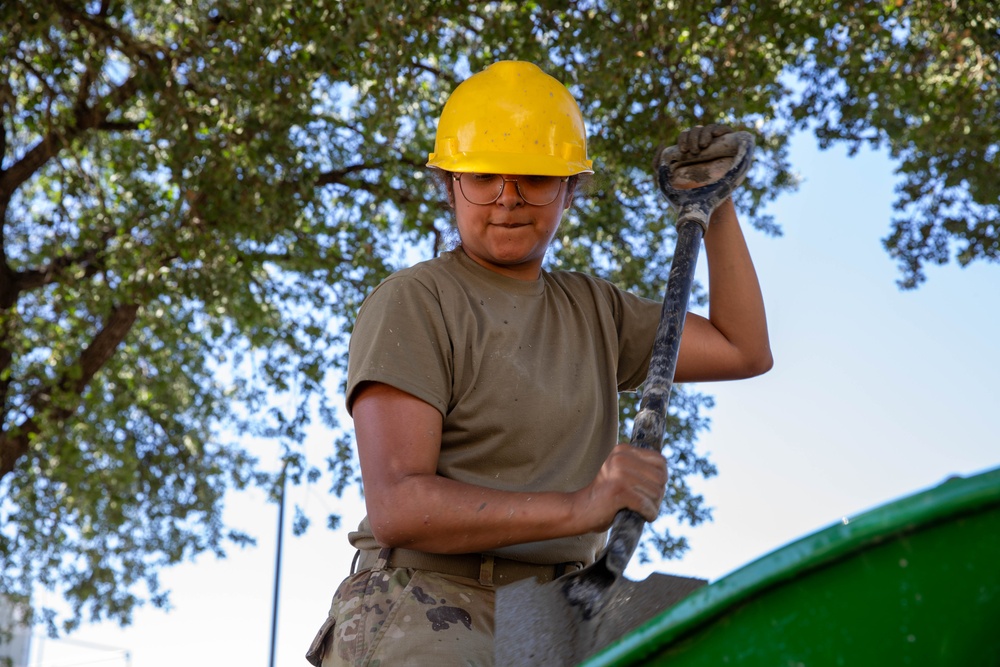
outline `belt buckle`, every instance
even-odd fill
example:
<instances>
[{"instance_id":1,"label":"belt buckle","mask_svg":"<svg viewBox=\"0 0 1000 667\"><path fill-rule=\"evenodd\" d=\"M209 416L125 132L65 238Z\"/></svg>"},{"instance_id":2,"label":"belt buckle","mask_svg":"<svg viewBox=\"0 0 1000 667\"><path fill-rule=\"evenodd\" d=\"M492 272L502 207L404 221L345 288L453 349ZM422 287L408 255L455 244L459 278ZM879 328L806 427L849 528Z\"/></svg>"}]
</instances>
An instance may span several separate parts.
<instances>
[{"instance_id":1,"label":"belt buckle","mask_svg":"<svg viewBox=\"0 0 1000 667\"><path fill-rule=\"evenodd\" d=\"M494 584L495 569L496 561L494 556L486 554L480 554L480 562L479 583L484 586L493 586Z\"/></svg>"}]
</instances>

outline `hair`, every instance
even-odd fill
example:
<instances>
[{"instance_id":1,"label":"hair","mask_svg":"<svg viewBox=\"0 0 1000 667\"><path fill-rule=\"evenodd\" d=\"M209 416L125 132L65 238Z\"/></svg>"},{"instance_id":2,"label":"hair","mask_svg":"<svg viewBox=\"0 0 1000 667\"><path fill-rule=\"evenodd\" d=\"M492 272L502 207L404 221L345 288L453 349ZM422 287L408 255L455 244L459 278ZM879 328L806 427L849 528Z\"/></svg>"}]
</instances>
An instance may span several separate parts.
<instances>
[{"instance_id":1,"label":"hair","mask_svg":"<svg viewBox=\"0 0 1000 667\"><path fill-rule=\"evenodd\" d=\"M455 203L454 180L452 177L452 172L447 171L436 168L432 168L428 170L431 172L432 178L436 180L442 192L445 196L449 208L454 209Z\"/></svg>"}]
</instances>

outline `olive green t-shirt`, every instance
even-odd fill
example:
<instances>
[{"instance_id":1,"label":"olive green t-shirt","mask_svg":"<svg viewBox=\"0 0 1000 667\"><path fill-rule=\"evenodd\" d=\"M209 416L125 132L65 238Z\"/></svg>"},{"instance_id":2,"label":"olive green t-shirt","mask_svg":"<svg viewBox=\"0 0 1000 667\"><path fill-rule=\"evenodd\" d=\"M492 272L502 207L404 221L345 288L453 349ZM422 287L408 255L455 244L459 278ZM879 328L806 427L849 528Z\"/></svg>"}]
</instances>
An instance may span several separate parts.
<instances>
[{"instance_id":1,"label":"olive green t-shirt","mask_svg":"<svg viewBox=\"0 0 1000 667\"><path fill-rule=\"evenodd\" d=\"M617 440L618 392L635 390L645 379L662 304L628 294L606 281L575 272L544 271L537 281L519 281L481 267L459 249L393 274L368 296L359 312L350 343L347 402L349 412L359 384L370 381L388 384L423 400L441 412L444 426L437 474L462 482L511 491L576 491L591 482ZM503 547L492 554L535 563L592 562L604 544L604 533ZM366 518L349 539L359 549L377 549Z\"/></svg>"}]
</instances>

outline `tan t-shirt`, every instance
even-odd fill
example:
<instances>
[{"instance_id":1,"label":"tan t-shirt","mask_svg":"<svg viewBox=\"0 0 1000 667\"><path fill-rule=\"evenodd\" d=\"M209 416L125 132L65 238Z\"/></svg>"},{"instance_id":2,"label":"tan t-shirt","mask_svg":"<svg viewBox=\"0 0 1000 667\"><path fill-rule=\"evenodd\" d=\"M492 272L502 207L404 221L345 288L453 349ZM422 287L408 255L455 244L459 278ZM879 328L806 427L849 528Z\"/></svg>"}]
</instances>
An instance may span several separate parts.
<instances>
[{"instance_id":1,"label":"tan t-shirt","mask_svg":"<svg viewBox=\"0 0 1000 667\"><path fill-rule=\"evenodd\" d=\"M617 440L618 391L634 390L644 381L662 304L623 292L608 282L575 272L543 272L538 281L522 281L504 277L475 263L459 249L393 274L368 296L360 310L350 342L347 405L350 411L357 387L367 380L391 385L436 407L444 418L438 474L461 482L512 491L574 491L590 483ZM604 544L605 534L590 535L509 546L491 552L508 558L539 563L592 562ZM349 538L356 548L377 549L366 518Z\"/></svg>"}]
</instances>

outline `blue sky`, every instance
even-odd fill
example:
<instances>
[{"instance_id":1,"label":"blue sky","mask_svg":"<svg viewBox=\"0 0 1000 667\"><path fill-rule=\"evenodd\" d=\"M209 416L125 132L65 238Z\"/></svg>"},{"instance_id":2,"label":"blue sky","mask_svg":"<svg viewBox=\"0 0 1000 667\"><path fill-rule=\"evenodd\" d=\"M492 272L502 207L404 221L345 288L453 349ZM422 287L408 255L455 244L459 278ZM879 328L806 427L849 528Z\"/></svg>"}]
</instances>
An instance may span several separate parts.
<instances>
[{"instance_id":1,"label":"blue sky","mask_svg":"<svg viewBox=\"0 0 1000 667\"><path fill-rule=\"evenodd\" d=\"M842 148L819 152L812 137L802 136L793 145L791 161L804 180L798 192L783 197L770 208L786 235L777 239L746 229L765 297L776 367L769 374L753 380L702 386L716 398L711 430L699 442L720 469L718 477L696 484L714 510L714 522L685 530L692 547L684 559L631 568L634 579L651 570L717 579L781 546L850 516L939 483L952 474L969 475L1000 466L1000 440L994 430L1000 351L1000 265L975 264L963 270L954 264L928 269L929 280L916 291L901 292L896 286L897 269L879 242L888 233L895 181L891 163L881 154L865 151L850 159ZM258 546L220 561L207 557L163 573L162 583L172 589L172 611L142 610L128 629L106 624L85 626L66 641L35 638L30 666L98 665L144 667L231 664L267 666L269 655L277 509L252 492L229 501L230 523L258 535ZM324 616L334 589L347 572L352 554L345 534L362 516L357 497L339 500L312 489L289 490L289 502L303 505L316 521L305 538L286 537L279 606L278 667L306 666L302 655ZM322 517L331 511L343 514L345 530L331 533L322 529ZM328 444L322 433L308 443L311 460L320 460Z\"/></svg>"}]
</instances>

